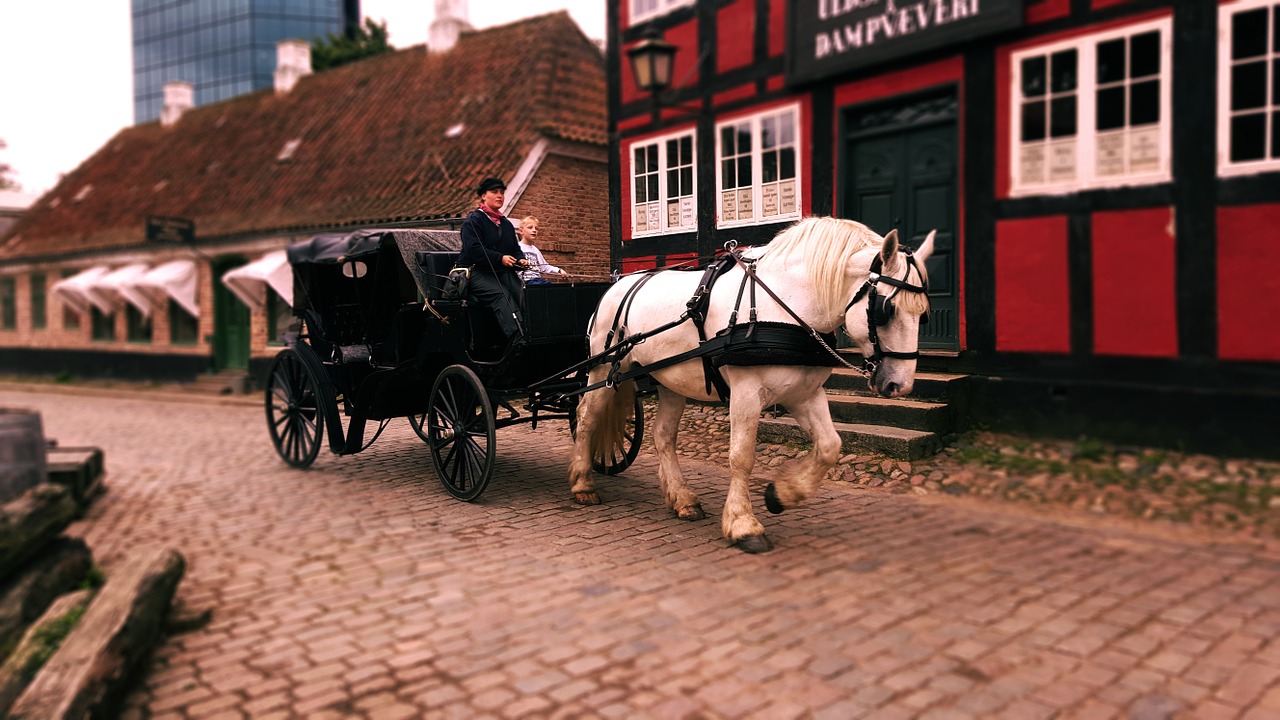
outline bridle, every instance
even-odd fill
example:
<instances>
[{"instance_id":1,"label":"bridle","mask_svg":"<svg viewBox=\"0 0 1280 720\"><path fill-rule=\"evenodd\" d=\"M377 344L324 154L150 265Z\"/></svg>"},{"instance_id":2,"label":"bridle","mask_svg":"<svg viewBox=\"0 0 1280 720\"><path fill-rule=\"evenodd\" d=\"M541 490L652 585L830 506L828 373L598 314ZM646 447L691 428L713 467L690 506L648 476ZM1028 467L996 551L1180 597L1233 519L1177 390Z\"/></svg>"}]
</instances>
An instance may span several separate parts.
<instances>
[{"instance_id":1,"label":"bridle","mask_svg":"<svg viewBox=\"0 0 1280 720\"><path fill-rule=\"evenodd\" d=\"M859 289L844 309L844 315L865 296L867 300L867 318L869 341L872 346L872 356L863 360L863 373L873 378L882 358L913 360L919 358L919 350L911 352L899 352L884 348L880 343L877 327L886 325L894 315L893 297L902 290L925 293L927 299L928 285L926 277L909 250L902 250L907 261L905 272L901 279L880 275L884 263L878 253L870 266L869 278ZM915 285L906 282L913 267L921 279L921 285ZM891 286L895 289L885 295L877 294L877 287L881 283ZM930 313L928 309L921 317L921 323L928 323Z\"/></svg>"}]
</instances>

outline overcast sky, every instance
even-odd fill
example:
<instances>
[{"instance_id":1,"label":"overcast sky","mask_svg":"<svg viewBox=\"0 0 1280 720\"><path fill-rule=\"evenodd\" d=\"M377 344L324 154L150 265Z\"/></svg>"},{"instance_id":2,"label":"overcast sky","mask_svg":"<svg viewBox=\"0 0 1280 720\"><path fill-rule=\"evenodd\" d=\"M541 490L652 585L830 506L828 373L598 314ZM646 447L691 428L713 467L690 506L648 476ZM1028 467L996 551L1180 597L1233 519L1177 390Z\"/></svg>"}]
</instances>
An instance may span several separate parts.
<instances>
[{"instance_id":1,"label":"overcast sky","mask_svg":"<svg viewBox=\"0 0 1280 720\"><path fill-rule=\"evenodd\" d=\"M11 165L24 192L38 195L54 187L60 174L69 172L109 140L118 130L133 123L130 0L0 0L0 138L9 146L0 152L0 163ZM470 3L470 22L478 28L507 23L522 18L566 8L588 37L601 40L605 35L605 0L492 0L484 3ZM360 0L364 16L387 21L391 43L399 48L424 43L434 12L434 0Z\"/></svg>"}]
</instances>

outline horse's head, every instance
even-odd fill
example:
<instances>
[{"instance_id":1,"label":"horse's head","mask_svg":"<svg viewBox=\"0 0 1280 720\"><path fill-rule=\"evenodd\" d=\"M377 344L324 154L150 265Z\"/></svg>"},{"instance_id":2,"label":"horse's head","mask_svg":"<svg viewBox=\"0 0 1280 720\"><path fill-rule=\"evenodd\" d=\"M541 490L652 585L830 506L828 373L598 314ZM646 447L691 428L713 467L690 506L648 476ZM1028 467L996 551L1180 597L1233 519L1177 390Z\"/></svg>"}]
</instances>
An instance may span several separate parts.
<instances>
[{"instance_id":1,"label":"horse's head","mask_svg":"<svg viewBox=\"0 0 1280 720\"><path fill-rule=\"evenodd\" d=\"M896 230L892 230L884 238L880 247L855 254L852 260L859 290L845 312L845 327L852 340L858 345L871 370L868 385L882 396L896 397L908 394L912 390L918 355L918 334L921 321L927 322L929 307L925 262L932 253L936 231L930 232L920 248L912 254L901 249Z\"/></svg>"}]
</instances>

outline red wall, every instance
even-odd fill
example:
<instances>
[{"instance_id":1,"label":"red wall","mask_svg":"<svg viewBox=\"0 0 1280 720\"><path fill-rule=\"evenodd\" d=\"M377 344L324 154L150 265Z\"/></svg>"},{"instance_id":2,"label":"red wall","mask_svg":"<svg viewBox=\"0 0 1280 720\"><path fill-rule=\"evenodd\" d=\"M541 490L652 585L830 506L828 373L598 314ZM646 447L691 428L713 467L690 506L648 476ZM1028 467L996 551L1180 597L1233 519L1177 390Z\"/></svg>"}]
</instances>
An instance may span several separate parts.
<instances>
[{"instance_id":1,"label":"red wall","mask_svg":"<svg viewBox=\"0 0 1280 720\"><path fill-rule=\"evenodd\" d=\"M750 64L753 58L755 18L755 0L737 0L720 8L717 12L717 73L723 73Z\"/></svg>"},{"instance_id":2,"label":"red wall","mask_svg":"<svg viewBox=\"0 0 1280 720\"><path fill-rule=\"evenodd\" d=\"M1158 208L1095 213L1092 217L1092 241L1094 354L1174 358L1178 356L1176 272L1176 241L1173 228L1174 219L1172 208Z\"/></svg>"},{"instance_id":3,"label":"red wall","mask_svg":"<svg viewBox=\"0 0 1280 720\"><path fill-rule=\"evenodd\" d=\"M787 0L769 0L768 56L773 57L785 54L786 41L787 13Z\"/></svg>"},{"instance_id":4,"label":"red wall","mask_svg":"<svg viewBox=\"0 0 1280 720\"><path fill-rule=\"evenodd\" d=\"M1218 352L1220 358L1230 360L1280 361L1280 334L1274 331L1274 322L1280 313L1280 243L1275 242L1280 224L1280 204L1219 207L1217 228Z\"/></svg>"},{"instance_id":5,"label":"red wall","mask_svg":"<svg viewBox=\"0 0 1280 720\"><path fill-rule=\"evenodd\" d=\"M999 351L1062 353L1070 352L1069 288L1067 219L1064 215L1039 218L999 221L996 228L996 346Z\"/></svg>"}]
</instances>

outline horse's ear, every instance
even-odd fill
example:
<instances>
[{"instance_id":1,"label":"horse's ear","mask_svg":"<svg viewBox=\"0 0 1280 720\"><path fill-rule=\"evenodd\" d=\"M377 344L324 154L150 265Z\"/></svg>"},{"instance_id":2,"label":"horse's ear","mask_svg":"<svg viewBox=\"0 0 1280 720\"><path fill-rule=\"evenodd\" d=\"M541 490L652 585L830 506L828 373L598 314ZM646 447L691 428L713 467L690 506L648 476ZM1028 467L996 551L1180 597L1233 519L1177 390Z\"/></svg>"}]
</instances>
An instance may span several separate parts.
<instances>
[{"instance_id":1,"label":"horse's ear","mask_svg":"<svg viewBox=\"0 0 1280 720\"><path fill-rule=\"evenodd\" d=\"M930 232L919 248L914 254L918 262L923 262L932 255L934 248L934 243L937 233L936 229Z\"/></svg>"},{"instance_id":2,"label":"horse's ear","mask_svg":"<svg viewBox=\"0 0 1280 720\"><path fill-rule=\"evenodd\" d=\"M885 235L883 241L880 254L884 266L888 267L891 263L893 256L897 253L899 245L897 230L896 228Z\"/></svg>"}]
</instances>

